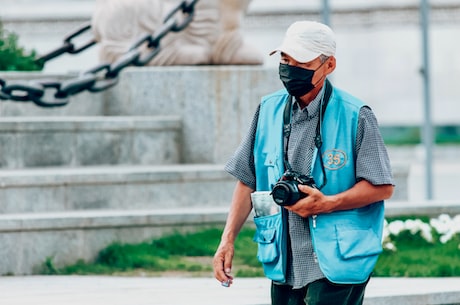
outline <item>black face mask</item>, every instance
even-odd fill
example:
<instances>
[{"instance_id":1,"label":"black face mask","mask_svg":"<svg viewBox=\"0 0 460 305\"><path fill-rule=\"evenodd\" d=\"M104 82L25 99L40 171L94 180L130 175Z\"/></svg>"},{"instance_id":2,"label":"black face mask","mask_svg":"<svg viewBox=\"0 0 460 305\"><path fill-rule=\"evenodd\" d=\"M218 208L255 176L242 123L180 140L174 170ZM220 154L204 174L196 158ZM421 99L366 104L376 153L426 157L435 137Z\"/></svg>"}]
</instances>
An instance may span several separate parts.
<instances>
[{"instance_id":1,"label":"black face mask","mask_svg":"<svg viewBox=\"0 0 460 305\"><path fill-rule=\"evenodd\" d=\"M310 92L315 86L312 82L313 75L317 71L303 68L280 63L279 68L279 75L282 82L287 90L289 94L295 97L300 97Z\"/></svg>"}]
</instances>

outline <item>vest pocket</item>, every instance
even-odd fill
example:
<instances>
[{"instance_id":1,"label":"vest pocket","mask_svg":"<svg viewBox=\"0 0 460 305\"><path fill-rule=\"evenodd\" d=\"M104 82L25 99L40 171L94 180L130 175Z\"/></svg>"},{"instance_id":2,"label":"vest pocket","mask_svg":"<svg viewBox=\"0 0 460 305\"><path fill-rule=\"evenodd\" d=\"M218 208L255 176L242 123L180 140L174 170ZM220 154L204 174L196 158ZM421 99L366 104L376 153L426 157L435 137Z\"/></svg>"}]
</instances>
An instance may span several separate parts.
<instances>
[{"instance_id":1,"label":"vest pocket","mask_svg":"<svg viewBox=\"0 0 460 305\"><path fill-rule=\"evenodd\" d=\"M256 232L253 240L258 244L257 258L262 264L266 277L275 281L284 282L285 280L284 274L285 272L285 261L283 251L285 246L282 239L282 219L281 212L269 216L255 217L254 222L256 226Z\"/></svg>"},{"instance_id":2,"label":"vest pocket","mask_svg":"<svg viewBox=\"0 0 460 305\"><path fill-rule=\"evenodd\" d=\"M257 256L258 260L262 263L269 263L275 261L279 254L276 244L275 240L276 230L272 228L257 230L253 240L258 243L258 249Z\"/></svg>"},{"instance_id":3,"label":"vest pocket","mask_svg":"<svg viewBox=\"0 0 460 305\"><path fill-rule=\"evenodd\" d=\"M341 256L344 260L355 258L373 256L382 253L382 248L381 241L375 232L370 228L347 228L336 226L337 239L339 250Z\"/></svg>"}]
</instances>

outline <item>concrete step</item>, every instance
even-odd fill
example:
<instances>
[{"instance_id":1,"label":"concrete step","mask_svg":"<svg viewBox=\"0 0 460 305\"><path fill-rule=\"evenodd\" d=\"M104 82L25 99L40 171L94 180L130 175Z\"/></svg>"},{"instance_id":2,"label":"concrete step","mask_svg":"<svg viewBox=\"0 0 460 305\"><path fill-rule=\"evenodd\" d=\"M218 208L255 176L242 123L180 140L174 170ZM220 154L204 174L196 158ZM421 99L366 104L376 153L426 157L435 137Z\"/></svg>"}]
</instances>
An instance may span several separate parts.
<instances>
[{"instance_id":1,"label":"concrete step","mask_svg":"<svg viewBox=\"0 0 460 305\"><path fill-rule=\"evenodd\" d=\"M74 263L79 259L92 260L96 257L99 251L114 242L133 243L149 241L153 238L175 231L184 232L208 225L223 225L229 207L188 208L184 207L180 209L120 210L96 210L61 212L6 214L0 215L0 243L3 247L0 251L0 275L10 275L33 274L38 273L43 263L48 259L52 259L53 264L58 267Z\"/></svg>"},{"instance_id":2,"label":"concrete step","mask_svg":"<svg viewBox=\"0 0 460 305\"><path fill-rule=\"evenodd\" d=\"M223 170L223 165L196 164L195 165L127 166L99 166L72 168L44 168L0 171L0 213L58 212L63 211L96 210L105 210L152 209L194 207L212 207L228 205L234 186L234 179Z\"/></svg>"},{"instance_id":3,"label":"concrete step","mask_svg":"<svg viewBox=\"0 0 460 305\"><path fill-rule=\"evenodd\" d=\"M70 116L40 117L4 117L0 119L0 168L21 168L55 166L64 166L71 167L94 165L121 164L168 164L179 163L181 158L180 147L182 128L181 118L177 116L161 116L123 117L96 116L88 117Z\"/></svg>"}]
</instances>

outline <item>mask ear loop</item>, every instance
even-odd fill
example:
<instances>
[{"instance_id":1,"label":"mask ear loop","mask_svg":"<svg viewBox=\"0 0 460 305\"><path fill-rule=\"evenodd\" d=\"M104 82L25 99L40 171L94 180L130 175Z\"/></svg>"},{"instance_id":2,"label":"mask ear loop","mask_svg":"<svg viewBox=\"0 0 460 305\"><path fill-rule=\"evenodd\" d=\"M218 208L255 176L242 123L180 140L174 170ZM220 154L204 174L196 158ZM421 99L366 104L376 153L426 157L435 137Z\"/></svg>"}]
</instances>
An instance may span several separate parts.
<instances>
[{"instance_id":1,"label":"mask ear loop","mask_svg":"<svg viewBox=\"0 0 460 305\"><path fill-rule=\"evenodd\" d=\"M313 85L313 88L317 88L315 87L322 82L323 82L327 79L326 78L323 80L322 81L322 76L317 83ZM316 69L315 68L314 73L316 73L316 71L317 71L327 62L325 61L323 62L322 62L320 66ZM324 94L323 97L323 98L321 102L321 106L322 108L324 98Z\"/></svg>"}]
</instances>

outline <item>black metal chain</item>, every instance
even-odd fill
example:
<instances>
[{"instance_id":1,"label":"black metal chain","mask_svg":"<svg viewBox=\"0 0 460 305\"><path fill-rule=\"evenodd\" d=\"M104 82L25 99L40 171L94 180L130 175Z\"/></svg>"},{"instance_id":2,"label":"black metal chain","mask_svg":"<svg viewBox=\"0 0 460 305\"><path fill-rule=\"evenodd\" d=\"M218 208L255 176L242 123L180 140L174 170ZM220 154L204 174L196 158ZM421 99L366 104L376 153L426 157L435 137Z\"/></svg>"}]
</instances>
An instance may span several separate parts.
<instances>
[{"instance_id":1,"label":"black metal chain","mask_svg":"<svg viewBox=\"0 0 460 305\"><path fill-rule=\"evenodd\" d=\"M70 97L84 91L99 92L107 89L117 84L120 72L128 66L143 66L149 63L161 50L160 43L161 39L171 32L179 32L186 28L193 21L195 5L199 0L184 0L179 3L168 13L160 27L152 34L146 34L140 37L116 62L100 64L83 72L76 78L63 81L54 80L16 81L10 83L0 77L0 100L11 100L17 102L32 102L41 107L56 107L68 105ZM75 46L73 40L91 29L91 24L87 23L65 37L61 46L36 59L37 63L43 65L48 61L66 53L77 54L95 45L97 41L93 38L87 41L82 46ZM141 52L141 46L146 46L149 52Z\"/></svg>"}]
</instances>

